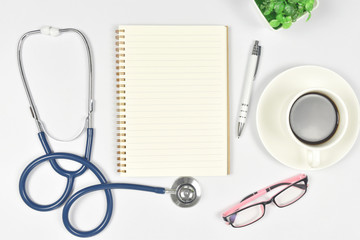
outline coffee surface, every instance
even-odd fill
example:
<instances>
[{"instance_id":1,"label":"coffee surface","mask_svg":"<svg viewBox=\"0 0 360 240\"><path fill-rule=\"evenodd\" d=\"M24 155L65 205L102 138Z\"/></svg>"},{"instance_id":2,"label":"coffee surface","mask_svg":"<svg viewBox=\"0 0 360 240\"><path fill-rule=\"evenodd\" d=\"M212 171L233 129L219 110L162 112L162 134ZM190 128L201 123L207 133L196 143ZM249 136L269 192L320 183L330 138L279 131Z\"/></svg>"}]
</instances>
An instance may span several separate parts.
<instances>
[{"instance_id":1,"label":"coffee surface","mask_svg":"<svg viewBox=\"0 0 360 240\"><path fill-rule=\"evenodd\" d=\"M331 99L324 95L319 93L309 93L304 95L303 95L296 100L291 109L289 116L290 126L295 136L301 141L308 144L319 144L325 142L331 138L336 131L339 119L338 118L338 113L337 108L335 104Z\"/></svg>"}]
</instances>

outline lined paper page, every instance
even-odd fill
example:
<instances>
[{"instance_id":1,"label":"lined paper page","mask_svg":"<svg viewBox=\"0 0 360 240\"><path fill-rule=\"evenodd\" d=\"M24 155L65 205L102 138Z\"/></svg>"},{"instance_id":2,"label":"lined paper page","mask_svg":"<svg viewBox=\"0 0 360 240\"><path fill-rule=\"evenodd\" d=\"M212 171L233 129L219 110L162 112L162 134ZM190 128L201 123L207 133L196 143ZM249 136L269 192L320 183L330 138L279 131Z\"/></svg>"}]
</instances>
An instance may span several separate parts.
<instances>
[{"instance_id":1,"label":"lined paper page","mask_svg":"<svg viewBox=\"0 0 360 240\"><path fill-rule=\"evenodd\" d=\"M223 26L120 26L118 32L119 51L118 66L119 72L118 105L121 111L118 112L118 142L121 146L118 150L118 170L127 176L203 176L226 175L228 171L228 102L227 43L227 28Z\"/></svg>"}]
</instances>

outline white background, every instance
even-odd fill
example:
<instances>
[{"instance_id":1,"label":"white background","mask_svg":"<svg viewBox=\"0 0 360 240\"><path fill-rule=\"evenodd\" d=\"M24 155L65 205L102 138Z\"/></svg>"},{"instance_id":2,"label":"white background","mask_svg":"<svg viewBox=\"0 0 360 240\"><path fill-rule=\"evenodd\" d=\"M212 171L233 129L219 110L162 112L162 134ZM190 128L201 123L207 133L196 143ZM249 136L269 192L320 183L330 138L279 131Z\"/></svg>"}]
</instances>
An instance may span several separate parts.
<instances>
[{"instance_id":1,"label":"white background","mask_svg":"<svg viewBox=\"0 0 360 240\"><path fill-rule=\"evenodd\" d=\"M255 110L260 95L267 84L279 73L291 67L308 64L320 65L336 71L350 83L358 97L360 96L359 66L360 38L358 19L359 0L322 0L309 22L302 21L288 30L275 32L265 26L250 0L135 0L27 1L2 0L0 6L0 181L0 239L76 239L62 226L61 209L50 212L37 212L25 205L18 192L18 180L27 163L44 153L36 135L36 127L28 109L28 104L17 66L16 51L17 41L23 33L47 25L78 28L88 36L93 49L95 68L95 137L92 161L101 168L111 182L130 182L170 187L176 177L156 178L122 178L115 173L114 126L114 30L118 24L212 24L229 26L230 78L231 174L225 177L197 177L203 189L202 199L196 207L188 209L175 207L168 196L132 191L118 190L113 192L115 205L112 220L106 229L93 239L286 239L359 239L358 220L359 213L360 153L359 140L342 161L325 170L308 172L310 186L307 194L300 201L288 208L280 209L270 205L263 219L254 225L241 229L234 229L224 224L220 213L250 193L279 180L295 175L299 172L284 166L271 157L264 148L258 136L255 124ZM49 39L44 36L29 38L24 47L24 61L30 85L42 118L51 132L60 137L69 137L79 130L86 112L86 68L85 53L79 39L70 34L55 39ZM264 47L258 77L255 82L249 120L241 138L237 140L235 126L246 62L252 42L258 38ZM47 163L32 174L29 183L31 197L41 203L49 203L57 198L65 186L65 180L54 173ZM99 223L105 208L103 193L94 193L78 202L71 215L74 224L81 229L89 229ZM61 144L51 141L55 151L67 151L82 155L84 148L84 137L71 144ZM76 180L76 190L97 182L90 172L86 172L81 178Z\"/></svg>"}]
</instances>

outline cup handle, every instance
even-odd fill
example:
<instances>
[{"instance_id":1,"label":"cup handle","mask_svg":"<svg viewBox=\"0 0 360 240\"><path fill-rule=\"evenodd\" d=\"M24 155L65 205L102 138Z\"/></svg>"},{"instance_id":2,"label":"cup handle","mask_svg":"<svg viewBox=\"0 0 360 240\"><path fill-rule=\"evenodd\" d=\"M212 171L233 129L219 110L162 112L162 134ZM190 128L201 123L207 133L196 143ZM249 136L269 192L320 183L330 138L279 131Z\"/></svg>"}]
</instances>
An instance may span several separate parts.
<instances>
[{"instance_id":1,"label":"cup handle","mask_svg":"<svg viewBox=\"0 0 360 240\"><path fill-rule=\"evenodd\" d=\"M320 151L316 150L308 150L307 153L307 157L309 166L312 168L317 168L320 164L321 160L320 162L321 157L320 155Z\"/></svg>"}]
</instances>

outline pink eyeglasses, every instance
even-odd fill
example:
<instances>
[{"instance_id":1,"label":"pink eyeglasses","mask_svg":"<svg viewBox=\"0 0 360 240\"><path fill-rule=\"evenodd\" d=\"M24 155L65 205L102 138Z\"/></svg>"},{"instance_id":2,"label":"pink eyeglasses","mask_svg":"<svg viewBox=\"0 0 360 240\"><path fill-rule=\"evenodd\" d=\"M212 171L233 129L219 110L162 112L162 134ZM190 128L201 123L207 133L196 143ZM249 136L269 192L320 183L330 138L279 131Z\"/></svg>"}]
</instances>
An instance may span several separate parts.
<instances>
[{"instance_id":1,"label":"pink eyeglasses","mask_svg":"<svg viewBox=\"0 0 360 240\"><path fill-rule=\"evenodd\" d=\"M298 200L306 193L308 185L307 186L308 179L305 174L300 174L295 176L277 183L253 193L247 196L238 204L234 206L222 214L222 216L225 222L236 228L244 227L253 223L257 221L263 217L265 213L265 206L273 202L277 207L282 208L288 206L292 204ZM273 189L277 189L279 191L271 199L259 202L253 202L257 199Z\"/></svg>"}]
</instances>

